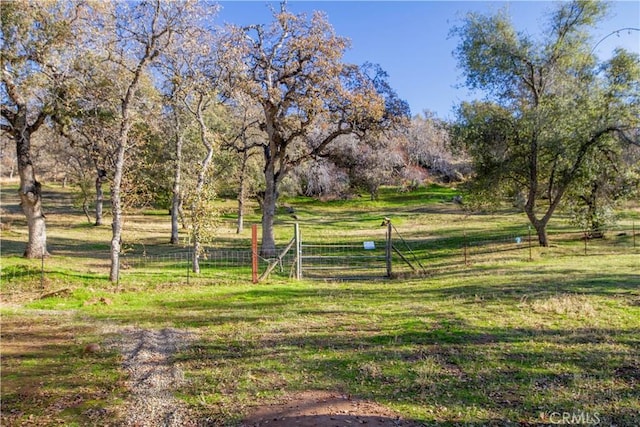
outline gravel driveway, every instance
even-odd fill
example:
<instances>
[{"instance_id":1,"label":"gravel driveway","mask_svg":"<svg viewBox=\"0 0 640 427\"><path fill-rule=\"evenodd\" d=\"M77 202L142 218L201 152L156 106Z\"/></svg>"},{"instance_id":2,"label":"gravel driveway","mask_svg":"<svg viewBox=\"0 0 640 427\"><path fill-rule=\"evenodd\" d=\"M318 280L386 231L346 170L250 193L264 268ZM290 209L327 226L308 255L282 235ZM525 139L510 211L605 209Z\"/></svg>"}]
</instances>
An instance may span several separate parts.
<instances>
[{"instance_id":1,"label":"gravel driveway","mask_svg":"<svg viewBox=\"0 0 640 427\"><path fill-rule=\"evenodd\" d=\"M185 331L169 328L158 330L148 330L137 328L129 328L121 331L119 339L112 344L124 357L123 366L129 374L127 383L131 396L127 405L125 425L138 427L165 426L197 426L196 422L192 420L186 407L173 396L173 390L184 382L184 377L181 371L173 362L173 355L188 345L193 338L191 334Z\"/></svg>"}]
</instances>

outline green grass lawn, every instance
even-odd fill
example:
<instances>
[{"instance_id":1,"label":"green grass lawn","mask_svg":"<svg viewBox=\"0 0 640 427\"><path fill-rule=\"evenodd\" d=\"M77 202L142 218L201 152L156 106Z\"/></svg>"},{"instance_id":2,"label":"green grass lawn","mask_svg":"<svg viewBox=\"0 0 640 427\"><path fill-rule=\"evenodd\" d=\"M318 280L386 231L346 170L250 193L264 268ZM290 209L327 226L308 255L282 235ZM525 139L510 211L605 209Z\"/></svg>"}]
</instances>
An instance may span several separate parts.
<instances>
[{"instance_id":1,"label":"green grass lawn","mask_svg":"<svg viewBox=\"0 0 640 427\"><path fill-rule=\"evenodd\" d=\"M218 425L235 425L255 406L277 400L283 394L307 390L336 391L382 403L425 425L548 425L566 413L605 425L640 426L640 253L630 251L584 257L579 241L544 249L536 248L531 262L527 256L505 259L498 255L464 265L456 242L431 261L450 266L431 270L425 277L374 281L291 281L277 276L255 286L244 276L225 274L187 284L160 273L152 279L125 281L117 291L108 283L99 257L85 257L74 245L100 245L102 229L83 240L74 225L61 223L51 225L51 243L68 251L47 261L66 274L52 277L47 289L68 288L61 296L38 299L39 283L4 282L2 294L23 292L27 296L2 307L2 425L100 425L117 415L127 396L119 356L107 349L91 355L82 351L88 342L109 342L118 326L137 325L147 328L177 327L193 331L198 340L176 357L188 380L177 393L194 411ZM443 240L455 230L503 230L523 223L522 216L509 211L468 217L449 202L453 190L438 187L402 195L386 188L378 202L362 199L321 203L307 199L287 199L317 238L333 235L358 241L369 228L379 228L379 219L390 215L407 240L422 233ZM134 218L144 231L136 237L150 251L162 246L167 219L142 215ZM3 266L29 264L11 252L3 257ZM281 219L279 240L287 241L288 220ZM2 237L17 241L21 231L17 228ZM247 237L223 234L230 241ZM67 213L67 219L82 220Z\"/></svg>"}]
</instances>

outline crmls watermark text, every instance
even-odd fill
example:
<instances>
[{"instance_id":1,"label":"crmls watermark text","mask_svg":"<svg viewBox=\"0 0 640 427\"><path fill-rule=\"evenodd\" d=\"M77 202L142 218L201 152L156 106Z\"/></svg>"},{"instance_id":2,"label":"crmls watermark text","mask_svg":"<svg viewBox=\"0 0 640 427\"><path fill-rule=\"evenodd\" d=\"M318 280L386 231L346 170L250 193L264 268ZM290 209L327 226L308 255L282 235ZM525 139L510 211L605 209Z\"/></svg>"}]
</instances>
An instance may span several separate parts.
<instances>
[{"instance_id":1,"label":"crmls watermark text","mask_svg":"<svg viewBox=\"0 0 640 427\"><path fill-rule=\"evenodd\" d=\"M548 412L550 413L542 412L540 414L540 419L547 423L557 425L598 425L601 421L599 413L593 413L581 411L577 412Z\"/></svg>"}]
</instances>

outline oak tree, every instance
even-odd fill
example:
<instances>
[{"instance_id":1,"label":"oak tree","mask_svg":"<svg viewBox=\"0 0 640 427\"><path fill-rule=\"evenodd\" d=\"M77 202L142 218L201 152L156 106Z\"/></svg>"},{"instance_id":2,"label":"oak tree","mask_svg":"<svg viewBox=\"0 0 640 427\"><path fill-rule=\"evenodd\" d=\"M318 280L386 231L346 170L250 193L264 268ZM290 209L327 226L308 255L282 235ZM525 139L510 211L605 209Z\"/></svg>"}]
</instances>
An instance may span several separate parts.
<instances>
[{"instance_id":1,"label":"oak tree","mask_svg":"<svg viewBox=\"0 0 640 427\"><path fill-rule=\"evenodd\" d=\"M170 49L177 35L197 21L195 1L185 1L164 2L159 0L147 0L133 3L120 2L108 4L108 10L95 20L94 25L96 32L96 50L103 54L105 59L127 75L116 82L121 92L121 100L118 115L118 130L114 148L114 161L111 185L112 227L110 281L118 282L123 224L123 211L122 188L126 167L126 154L131 147L130 135L136 114L136 103L144 74L164 50Z\"/></svg>"},{"instance_id":2,"label":"oak tree","mask_svg":"<svg viewBox=\"0 0 640 427\"><path fill-rule=\"evenodd\" d=\"M27 258L48 256L45 219L42 204L42 188L36 177L36 168L33 161L31 149L31 138L54 112L57 104L64 96L64 89L71 76L77 46L73 43L77 36L79 19L84 7L83 3L64 2L12 1L3 3L0 9L1 64L0 97L2 102L0 128L15 142L20 183L19 191L22 210L26 216L29 236L24 254Z\"/></svg>"},{"instance_id":3,"label":"oak tree","mask_svg":"<svg viewBox=\"0 0 640 427\"><path fill-rule=\"evenodd\" d=\"M606 13L606 5L597 1L580 0L560 3L551 15L540 40L515 30L506 15L502 13L493 15L469 14L454 32L462 39L455 53L469 88L486 91L488 100L465 102L459 107L456 137L468 150L473 159L476 173L475 188L487 202L498 196L521 193L523 197L522 207L537 234L540 246L548 246L547 224L572 188L585 181L579 179L593 159L619 144L638 143L637 86L624 77L638 66L638 58L628 61L620 61L621 50L608 63L599 63L594 55L588 32Z\"/></svg>"},{"instance_id":4,"label":"oak tree","mask_svg":"<svg viewBox=\"0 0 640 427\"><path fill-rule=\"evenodd\" d=\"M274 11L274 20L270 26L256 25L242 28L230 27L230 36L242 50L242 57L245 67L234 79L234 89L250 99L260 110L259 126L265 136L261 146L264 162L264 179L265 189L262 201L262 254L269 256L275 255L274 222L279 185L292 168L306 160L321 155L339 136L354 133L361 134L389 126L396 116L406 114L408 109L406 103L400 101L390 87L385 73L378 67L370 66L360 67L342 62L342 56L349 44L347 39L336 35L324 14L316 11L309 19L305 14L295 15L289 12L283 4L279 11Z\"/></svg>"}]
</instances>

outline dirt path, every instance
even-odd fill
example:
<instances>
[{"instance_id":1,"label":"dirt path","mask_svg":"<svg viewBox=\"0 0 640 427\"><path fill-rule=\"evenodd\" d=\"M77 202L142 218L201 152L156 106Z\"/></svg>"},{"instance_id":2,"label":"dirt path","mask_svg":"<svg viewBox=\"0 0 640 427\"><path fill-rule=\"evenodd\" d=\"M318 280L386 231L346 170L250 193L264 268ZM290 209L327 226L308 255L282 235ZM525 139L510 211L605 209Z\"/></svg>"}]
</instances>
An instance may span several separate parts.
<instances>
[{"instance_id":1,"label":"dirt path","mask_svg":"<svg viewBox=\"0 0 640 427\"><path fill-rule=\"evenodd\" d=\"M240 427L317 427L321 426L338 427L344 427L358 425L366 425L370 427L415 427L422 426L422 424L404 419L396 413L389 409L374 402L366 401L341 394L324 391L306 391L287 396L282 403L256 408L250 416L243 421Z\"/></svg>"},{"instance_id":2,"label":"dirt path","mask_svg":"<svg viewBox=\"0 0 640 427\"><path fill-rule=\"evenodd\" d=\"M173 362L173 355L178 351L188 345L193 338L188 332L167 328L160 330L148 330L136 328L121 330L120 338L112 344L124 357L123 365L129 374L128 386L131 392L131 396L126 408L126 414L125 425L138 427L165 426L196 426L197 422L192 420L186 407L173 396L173 390L184 381L183 373Z\"/></svg>"},{"instance_id":3,"label":"dirt path","mask_svg":"<svg viewBox=\"0 0 640 427\"><path fill-rule=\"evenodd\" d=\"M183 372L174 364L173 355L190 344L194 337L190 333L176 329L149 330L137 328L128 328L117 332L119 337L108 346L118 350L124 357L123 366L130 375L127 384L131 394L125 409L124 425L132 427L172 427L210 425L191 414L185 405L173 396L173 391L184 382ZM376 403L357 399L337 393L322 391L306 391L286 396L279 404L257 406L241 424L245 427L272 426L279 427L346 426L357 424L366 424L372 427L412 427L422 425L411 421L404 420L394 412Z\"/></svg>"}]
</instances>

